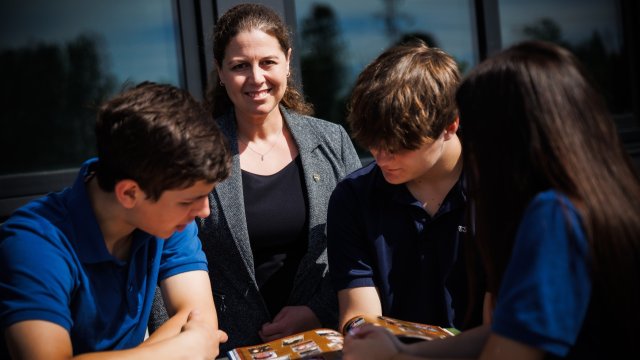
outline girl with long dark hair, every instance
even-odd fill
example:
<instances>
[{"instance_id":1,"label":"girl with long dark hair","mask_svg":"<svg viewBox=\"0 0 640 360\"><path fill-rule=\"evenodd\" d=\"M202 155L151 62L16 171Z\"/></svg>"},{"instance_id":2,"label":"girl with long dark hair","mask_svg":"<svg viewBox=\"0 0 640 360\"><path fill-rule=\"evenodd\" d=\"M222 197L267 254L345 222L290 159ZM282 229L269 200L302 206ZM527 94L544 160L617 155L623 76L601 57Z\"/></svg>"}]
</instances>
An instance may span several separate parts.
<instances>
[{"instance_id":1,"label":"girl with long dark hair","mask_svg":"<svg viewBox=\"0 0 640 360\"><path fill-rule=\"evenodd\" d=\"M540 359L546 356L565 358L604 358L613 353L629 354L633 358L638 357L638 326L640 320L640 179L618 137L616 128L602 98L597 92L582 67L570 52L554 44L532 41L516 45L485 61L470 73L456 93L462 132L464 164L476 220L475 235L484 260L488 288L496 302L491 325L471 330L453 338L408 346L400 344L382 332L366 328L345 341L345 359L411 358L415 356L496 359Z\"/></svg>"}]
</instances>

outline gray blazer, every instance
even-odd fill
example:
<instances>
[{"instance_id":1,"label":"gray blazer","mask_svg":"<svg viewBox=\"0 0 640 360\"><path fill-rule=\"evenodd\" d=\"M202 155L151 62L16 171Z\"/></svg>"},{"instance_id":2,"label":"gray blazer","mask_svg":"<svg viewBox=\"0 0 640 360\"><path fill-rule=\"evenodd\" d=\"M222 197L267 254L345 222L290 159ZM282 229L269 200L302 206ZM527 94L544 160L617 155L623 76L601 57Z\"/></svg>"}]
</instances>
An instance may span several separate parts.
<instances>
[{"instance_id":1,"label":"gray blazer","mask_svg":"<svg viewBox=\"0 0 640 360\"><path fill-rule=\"evenodd\" d=\"M231 112L217 119L222 132L229 138L232 155L232 169L229 178L217 185L210 195L211 216L201 221L199 234L209 265L209 271L220 328L228 333L229 341L221 346L221 356L234 347L262 343L257 333L264 323L271 321L276 314L270 314L257 286L245 215L241 172L237 143L237 128L235 115ZM284 119L297 145L302 164L309 205L308 252L302 259L294 280L293 288L287 305L306 305L311 308L324 326L335 328L337 324L337 297L331 285L328 273L325 226L328 200L338 181L362 165L345 128L336 124L290 111L281 106ZM158 315L166 317L161 300L157 295L149 327L157 326Z\"/></svg>"}]
</instances>

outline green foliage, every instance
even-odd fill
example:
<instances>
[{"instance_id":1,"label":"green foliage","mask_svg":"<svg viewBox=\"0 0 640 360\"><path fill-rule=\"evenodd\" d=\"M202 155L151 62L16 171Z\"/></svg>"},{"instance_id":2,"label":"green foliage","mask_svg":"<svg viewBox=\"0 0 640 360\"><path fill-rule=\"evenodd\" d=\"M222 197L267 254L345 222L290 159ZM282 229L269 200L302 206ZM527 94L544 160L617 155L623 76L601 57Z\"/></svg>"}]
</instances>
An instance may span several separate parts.
<instances>
[{"instance_id":1,"label":"green foliage","mask_svg":"<svg viewBox=\"0 0 640 360\"><path fill-rule=\"evenodd\" d=\"M40 43L21 48L5 50L0 53L0 76L3 80L0 86L1 115L4 130L0 134L0 152L10 155L4 157L0 170L0 175L5 174L64 167L76 167L82 161L95 153L93 128L95 120L95 107L115 91L114 78L105 68L105 57L100 50L101 41L100 37L83 34L63 45Z\"/></svg>"}]
</instances>

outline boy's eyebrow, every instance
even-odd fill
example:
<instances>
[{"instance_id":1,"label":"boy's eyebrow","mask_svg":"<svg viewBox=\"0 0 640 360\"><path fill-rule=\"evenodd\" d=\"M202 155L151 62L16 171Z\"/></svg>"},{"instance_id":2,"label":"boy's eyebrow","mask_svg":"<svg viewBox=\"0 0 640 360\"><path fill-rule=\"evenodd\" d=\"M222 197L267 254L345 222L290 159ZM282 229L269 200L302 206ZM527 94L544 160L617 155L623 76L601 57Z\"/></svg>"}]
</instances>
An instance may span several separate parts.
<instances>
[{"instance_id":1,"label":"boy's eyebrow","mask_svg":"<svg viewBox=\"0 0 640 360\"><path fill-rule=\"evenodd\" d=\"M193 197L188 197L183 199L183 200L187 200L192 201L198 200L208 196L209 193L205 193L207 194L197 195Z\"/></svg>"}]
</instances>

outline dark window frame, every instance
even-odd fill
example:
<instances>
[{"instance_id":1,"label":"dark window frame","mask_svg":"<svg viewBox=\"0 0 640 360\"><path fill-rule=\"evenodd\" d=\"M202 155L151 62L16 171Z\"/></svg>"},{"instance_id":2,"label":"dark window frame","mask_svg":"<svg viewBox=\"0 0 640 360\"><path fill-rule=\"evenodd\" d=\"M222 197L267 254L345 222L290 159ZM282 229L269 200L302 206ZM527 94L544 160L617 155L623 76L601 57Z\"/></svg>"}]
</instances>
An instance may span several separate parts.
<instances>
[{"instance_id":1,"label":"dark window frame","mask_svg":"<svg viewBox=\"0 0 640 360\"><path fill-rule=\"evenodd\" d=\"M226 5L244 2L232 0L217 1L205 0L174 0L174 8L179 28L178 47L180 55L181 85L198 99L202 99L206 90L207 78L213 66L211 46L211 30L218 15L218 7L222 2ZM618 124L628 124L620 128L621 137L630 154L640 166L640 72L636 64L640 63L638 52L640 48L640 26L636 21L640 16L640 4L635 0L619 0L625 48L629 59L628 69L632 82L632 113L615 115ZM14 174L0 176L0 223L18 207L49 192L56 191L72 184L78 168ZM475 18L474 35L476 50L481 61L502 48L498 0L470 0ZM295 0L264 0L259 2L270 4L278 4L284 11L285 21L292 30L296 31ZM293 72L300 78L300 63L294 51Z\"/></svg>"},{"instance_id":2,"label":"dark window frame","mask_svg":"<svg viewBox=\"0 0 640 360\"><path fill-rule=\"evenodd\" d=\"M178 27L177 47L178 47L180 71L180 85L198 99L202 99L208 68L205 52L206 48L205 34L211 29L213 22L213 6L211 1L203 0L174 0L173 5ZM59 169L61 170L11 174L0 176L0 223L4 221L14 210L30 201L40 197L50 192L58 191L72 184L79 168Z\"/></svg>"},{"instance_id":3,"label":"dark window frame","mask_svg":"<svg viewBox=\"0 0 640 360\"><path fill-rule=\"evenodd\" d=\"M640 64L640 58L639 54L640 48L640 26L637 20L640 16L640 3L636 0L617 0L624 41L623 51L628 59L627 68L631 81L631 100L632 108L630 112L612 115L617 124L620 137L626 149L640 172L640 70L636 64ZM477 48L480 62L503 48L501 38L499 8L498 0L473 0L475 9L476 33Z\"/></svg>"}]
</instances>

